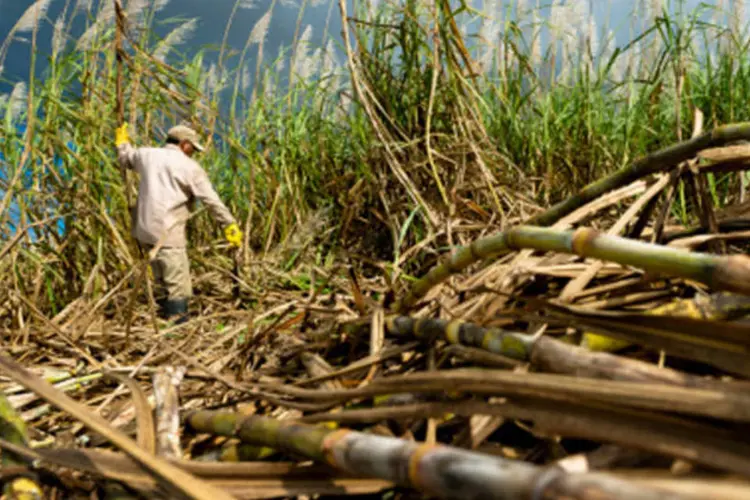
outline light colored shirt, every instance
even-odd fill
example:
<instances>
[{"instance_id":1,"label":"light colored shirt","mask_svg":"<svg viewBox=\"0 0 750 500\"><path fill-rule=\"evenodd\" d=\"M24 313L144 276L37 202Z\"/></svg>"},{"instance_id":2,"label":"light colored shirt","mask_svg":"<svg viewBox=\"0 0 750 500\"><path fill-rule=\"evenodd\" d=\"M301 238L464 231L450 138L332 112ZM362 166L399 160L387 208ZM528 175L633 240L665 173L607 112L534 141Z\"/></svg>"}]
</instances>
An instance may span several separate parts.
<instances>
[{"instance_id":1,"label":"light colored shirt","mask_svg":"<svg viewBox=\"0 0 750 500\"><path fill-rule=\"evenodd\" d=\"M140 176L137 205L134 219L133 236L142 244L155 245L160 241L164 247L179 248L185 247L187 242L185 228L190 212L190 205L195 198L206 205L214 219L224 227L236 221L213 188L207 174L200 165L182 152L178 146L170 144L160 148L136 148L127 143L118 146L118 159L120 164L137 172Z\"/></svg>"}]
</instances>

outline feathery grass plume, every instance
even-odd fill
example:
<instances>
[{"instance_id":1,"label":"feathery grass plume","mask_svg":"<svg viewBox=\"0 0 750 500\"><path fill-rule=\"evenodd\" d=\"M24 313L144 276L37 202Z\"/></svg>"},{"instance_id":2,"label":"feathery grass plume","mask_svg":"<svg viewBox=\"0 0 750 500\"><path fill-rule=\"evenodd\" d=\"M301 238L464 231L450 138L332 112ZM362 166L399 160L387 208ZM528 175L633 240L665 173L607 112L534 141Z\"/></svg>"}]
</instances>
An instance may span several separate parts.
<instances>
[{"instance_id":1,"label":"feathery grass plume","mask_svg":"<svg viewBox=\"0 0 750 500\"><path fill-rule=\"evenodd\" d=\"M252 29L250 35L250 40L251 44L260 44L264 43L264 42L269 30L272 13L273 12L269 9L256 23Z\"/></svg>"},{"instance_id":2,"label":"feathery grass plume","mask_svg":"<svg viewBox=\"0 0 750 500\"><path fill-rule=\"evenodd\" d=\"M744 25L747 21L747 13L748 15L747 6L747 0L734 0L734 14L738 21Z\"/></svg>"},{"instance_id":3,"label":"feathery grass plume","mask_svg":"<svg viewBox=\"0 0 750 500\"><path fill-rule=\"evenodd\" d=\"M726 5L727 0L716 0L715 4L713 8L712 18L712 22L718 26L723 25L726 17L727 16Z\"/></svg>"},{"instance_id":4,"label":"feathery grass plume","mask_svg":"<svg viewBox=\"0 0 750 500\"><path fill-rule=\"evenodd\" d=\"M113 22L116 12L113 2L103 2L95 20L83 34L79 39L76 45L76 49L81 50L92 48L93 44L96 40Z\"/></svg>"},{"instance_id":5,"label":"feathery grass plume","mask_svg":"<svg viewBox=\"0 0 750 500\"><path fill-rule=\"evenodd\" d=\"M128 0L125 10L125 13L128 23L130 29L138 31L143 28L146 17L146 12L151 0Z\"/></svg>"},{"instance_id":6,"label":"feathery grass plume","mask_svg":"<svg viewBox=\"0 0 750 500\"><path fill-rule=\"evenodd\" d=\"M718 54L728 53L732 45L732 38L736 36L738 32L735 23L735 16L727 13L726 4L727 0L716 0L711 17L711 21L717 28L717 34L716 34ZM697 46L697 41L693 40L693 45ZM741 27L738 29L741 31Z\"/></svg>"},{"instance_id":7,"label":"feathery grass plume","mask_svg":"<svg viewBox=\"0 0 750 500\"><path fill-rule=\"evenodd\" d=\"M746 4L747 0L734 0L732 12L730 15L730 28L734 37L739 45L744 45L747 33L746 28L748 20L747 15L747 6Z\"/></svg>"},{"instance_id":8,"label":"feathery grass plume","mask_svg":"<svg viewBox=\"0 0 750 500\"><path fill-rule=\"evenodd\" d=\"M321 67L321 78L328 78L333 75L336 70L338 66L338 61L337 63L335 48L333 40L329 39L326 45L322 56Z\"/></svg>"},{"instance_id":9,"label":"feathery grass plume","mask_svg":"<svg viewBox=\"0 0 750 500\"><path fill-rule=\"evenodd\" d=\"M0 44L0 74L4 66L4 62L8 49L17 33L24 33L36 29L44 18L50 4L51 0L37 0L22 14L7 34L2 44Z\"/></svg>"},{"instance_id":10,"label":"feathery grass plume","mask_svg":"<svg viewBox=\"0 0 750 500\"><path fill-rule=\"evenodd\" d=\"M274 78L273 74L270 69L265 69L263 75L263 94L266 101L272 102L276 95L276 87Z\"/></svg>"},{"instance_id":11,"label":"feathery grass plume","mask_svg":"<svg viewBox=\"0 0 750 500\"><path fill-rule=\"evenodd\" d=\"M516 18L519 23L528 15L530 10L528 7L528 0L516 0L515 6L516 14Z\"/></svg>"},{"instance_id":12,"label":"feathery grass plume","mask_svg":"<svg viewBox=\"0 0 750 500\"><path fill-rule=\"evenodd\" d=\"M65 32L65 25L64 14L61 14L56 20L54 25L52 39L51 38L52 59L56 60L58 55L63 49L67 41L67 36Z\"/></svg>"},{"instance_id":13,"label":"feathery grass plume","mask_svg":"<svg viewBox=\"0 0 750 500\"><path fill-rule=\"evenodd\" d=\"M479 32L479 37L483 45L481 51L481 53L477 60L479 73L485 74L491 69L497 53L501 30L500 23L502 16L498 0L484 0L484 7L483 16Z\"/></svg>"},{"instance_id":14,"label":"feathery grass plume","mask_svg":"<svg viewBox=\"0 0 750 500\"><path fill-rule=\"evenodd\" d=\"M553 1L550 7L549 21L550 43L551 46L557 45L557 43L561 41L565 35L567 28L564 23L566 6L564 0Z\"/></svg>"},{"instance_id":15,"label":"feathery grass plume","mask_svg":"<svg viewBox=\"0 0 750 500\"><path fill-rule=\"evenodd\" d=\"M553 10L551 14L551 21L553 26L557 24L554 29L555 40L560 42L562 52L561 59L561 67L557 80L567 83L572 76L572 69L580 66L583 62L585 53L582 49L586 39L586 32L580 28L587 25L590 14L587 2L559 0L558 4L553 4Z\"/></svg>"},{"instance_id":16,"label":"feathery grass plume","mask_svg":"<svg viewBox=\"0 0 750 500\"><path fill-rule=\"evenodd\" d=\"M254 9L258 7L258 3L257 0L241 0L238 4L238 8L243 9Z\"/></svg>"},{"instance_id":17,"label":"feathery grass plume","mask_svg":"<svg viewBox=\"0 0 750 500\"><path fill-rule=\"evenodd\" d=\"M278 54L272 66L274 72L279 75L285 71L286 67L286 53L283 44L278 47Z\"/></svg>"},{"instance_id":18,"label":"feathery grass plume","mask_svg":"<svg viewBox=\"0 0 750 500\"><path fill-rule=\"evenodd\" d=\"M628 72L628 67L629 59L624 54L619 53L613 62L611 67L609 77L611 81L619 83L626 79ZM603 66L609 63L610 59L614 56L616 48L616 37L614 31L609 29L604 39L601 53L600 66Z\"/></svg>"},{"instance_id":19,"label":"feathery grass plume","mask_svg":"<svg viewBox=\"0 0 750 500\"><path fill-rule=\"evenodd\" d=\"M208 70L204 72L202 89L205 96L210 96L219 90L220 79L218 69L216 63L211 63Z\"/></svg>"},{"instance_id":20,"label":"feathery grass plume","mask_svg":"<svg viewBox=\"0 0 750 500\"><path fill-rule=\"evenodd\" d=\"M4 109L6 105L8 102L9 98L8 94L0 94L0 111L4 111Z\"/></svg>"},{"instance_id":21,"label":"feathery grass plume","mask_svg":"<svg viewBox=\"0 0 750 500\"><path fill-rule=\"evenodd\" d=\"M338 104L336 108L335 115L336 119L344 119L349 115L351 111L352 101L351 97L353 90L350 85L347 85L347 88L342 89L338 94Z\"/></svg>"},{"instance_id":22,"label":"feathery grass plume","mask_svg":"<svg viewBox=\"0 0 750 500\"><path fill-rule=\"evenodd\" d=\"M252 78L251 76L249 67L247 65L243 65L240 78L240 86L244 94L249 90Z\"/></svg>"},{"instance_id":23,"label":"feathery grass plume","mask_svg":"<svg viewBox=\"0 0 750 500\"><path fill-rule=\"evenodd\" d=\"M90 11L92 7L93 1L94 0L77 0L75 6L75 11Z\"/></svg>"},{"instance_id":24,"label":"feathery grass plume","mask_svg":"<svg viewBox=\"0 0 750 500\"><path fill-rule=\"evenodd\" d=\"M642 6L644 14L644 22L646 27L654 26L658 21L665 7L665 0L642 0ZM645 39L640 42L643 46L643 51L641 60L645 62L651 62L655 61L663 45L661 37L657 31ZM643 67L642 71L648 72L648 67ZM643 72L641 76L646 76Z\"/></svg>"},{"instance_id":25,"label":"feathery grass plume","mask_svg":"<svg viewBox=\"0 0 750 500\"><path fill-rule=\"evenodd\" d=\"M51 0L38 0L26 10L18 20L11 30L8 36L11 36L16 33L22 33L31 31L36 28L41 20L43 20L46 13L51 2Z\"/></svg>"},{"instance_id":26,"label":"feathery grass plume","mask_svg":"<svg viewBox=\"0 0 750 500\"><path fill-rule=\"evenodd\" d=\"M11 121L13 121L26 109L28 93L26 83L23 81L16 83L8 99L9 106L8 111Z\"/></svg>"},{"instance_id":27,"label":"feathery grass plume","mask_svg":"<svg viewBox=\"0 0 750 500\"><path fill-rule=\"evenodd\" d=\"M155 0L154 7L154 12L158 12L162 10L169 4L170 0Z\"/></svg>"},{"instance_id":28,"label":"feathery grass plume","mask_svg":"<svg viewBox=\"0 0 750 500\"><path fill-rule=\"evenodd\" d=\"M543 22L539 13L539 1L536 7L530 11L531 18L530 31L530 42L529 63L534 71L538 72L541 68L543 58L542 54L541 33Z\"/></svg>"},{"instance_id":29,"label":"feathery grass plume","mask_svg":"<svg viewBox=\"0 0 750 500\"><path fill-rule=\"evenodd\" d=\"M162 62L165 62L167 56L174 47L181 45L193 36L194 33L197 26L197 18L193 18L185 22L170 32L157 46L153 54L154 58Z\"/></svg>"},{"instance_id":30,"label":"feathery grass plume","mask_svg":"<svg viewBox=\"0 0 750 500\"><path fill-rule=\"evenodd\" d=\"M367 5L368 5L368 19L372 21L376 19L380 5L381 1L379 0L370 0Z\"/></svg>"},{"instance_id":31,"label":"feathery grass plume","mask_svg":"<svg viewBox=\"0 0 750 500\"><path fill-rule=\"evenodd\" d=\"M281 5L285 7L291 8L295 8L299 7L299 5L296 0L279 0Z\"/></svg>"},{"instance_id":32,"label":"feathery grass plume","mask_svg":"<svg viewBox=\"0 0 750 500\"><path fill-rule=\"evenodd\" d=\"M647 25L651 25L662 14L665 7L665 0L643 0L643 10L645 18Z\"/></svg>"},{"instance_id":33,"label":"feathery grass plume","mask_svg":"<svg viewBox=\"0 0 750 500\"><path fill-rule=\"evenodd\" d=\"M303 81L307 81L314 72L314 62L309 55L309 51L310 41L312 37L312 25L307 25L299 39L292 58L293 62L293 69L294 77L302 80Z\"/></svg>"},{"instance_id":34,"label":"feathery grass plume","mask_svg":"<svg viewBox=\"0 0 750 500\"><path fill-rule=\"evenodd\" d=\"M317 47L309 58L306 79L308 81L316 74L321 70L324 55L323 48Z\"/></svg>"},{"instance_id":35,"label":"feathery grass plume","mask_svg":"<svg viewBox=\"0 0 750 500\"><path fill-rule=\"evenodd\" d=\"M593 15L590 11L585 33L581 35L580 42L581 52L580 56L581 60L580 64L590 80L598 66L599 59L599 37L597 31L597 26Z\"/></svg>"},{"instance_id":36,"label":"feathery grass plume","mask_svg":"<svg viewBox=\"0 0 750 500\"><path fill-rule=\"evenodd\" d=\"M552 1L550 9L549 25L550 39L550 47L553 55L553 59L557 57L558 53L561 51L562 68L557 76L560 78L561 74L566 72L566 68L568 64L567 58L571 35L570 31L571 27L569 23L569 5L565 3L565 0ZM553 74L558 73L556 68L552 68Z\"/></svg>"}]
</instances>

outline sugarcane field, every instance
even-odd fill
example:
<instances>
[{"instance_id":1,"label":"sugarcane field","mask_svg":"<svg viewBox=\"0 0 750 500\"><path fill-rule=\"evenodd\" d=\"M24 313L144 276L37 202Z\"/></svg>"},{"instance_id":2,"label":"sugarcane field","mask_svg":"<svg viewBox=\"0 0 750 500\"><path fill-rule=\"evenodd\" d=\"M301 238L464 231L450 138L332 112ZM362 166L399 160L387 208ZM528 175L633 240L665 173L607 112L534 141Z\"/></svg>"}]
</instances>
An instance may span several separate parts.
<instances>
[{"instance_id":1,"label":"sugarcane field","mask_svg":"<svg viewBox=\"0 0 750 500\"><path fill-rule=\"evenodd\" d=\"M745 0L218 0L0 0L0 499L462 499L543 500L750 500L750 3Z\"/></svg>"}]
</instances>

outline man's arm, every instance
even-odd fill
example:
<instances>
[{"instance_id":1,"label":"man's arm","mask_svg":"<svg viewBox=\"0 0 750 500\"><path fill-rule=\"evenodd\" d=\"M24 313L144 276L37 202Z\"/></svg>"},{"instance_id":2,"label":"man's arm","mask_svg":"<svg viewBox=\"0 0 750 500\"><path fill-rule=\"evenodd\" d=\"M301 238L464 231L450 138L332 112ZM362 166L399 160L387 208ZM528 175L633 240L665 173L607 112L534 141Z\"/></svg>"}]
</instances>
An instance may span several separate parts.
<instances>
[{"instance_id":1,"label":"man's arm","mask_svg":"<svg viewBox=\"0 0 750 500\"><path fill-rule=\"evenodd\" d=\"M129 143L123 143L117 147L118 155L118 160L120 165L125 168L133 170L137 170L137 166L138 150Z\"/></svg>"},{"instance_id":2,"label":"man's arm","mask_svg":"<svg viewBox=\"0 0 750 500\"><path fill-rule=\"evenodd\" d=\"M204 170L196 164L192 177L191 188L193 195L206 205L214 219L221 224L224 228L232 224L236 223L235 219L224 203L220 199Z\"/></svg>"},{"instance_id":3,"label":"man's arm","mask_svg":"<svg viewBox=\"0 0 750 500\"><path fill-rule=\"evenodd\" d=\"M137 162L138 151L129 142L129 137L127 131L127 124L124 124L116 130L115 146L116 144L118 155L118 161L121 167L134 170L137 170L136 162Z\"/></svg>"}]
</instances>

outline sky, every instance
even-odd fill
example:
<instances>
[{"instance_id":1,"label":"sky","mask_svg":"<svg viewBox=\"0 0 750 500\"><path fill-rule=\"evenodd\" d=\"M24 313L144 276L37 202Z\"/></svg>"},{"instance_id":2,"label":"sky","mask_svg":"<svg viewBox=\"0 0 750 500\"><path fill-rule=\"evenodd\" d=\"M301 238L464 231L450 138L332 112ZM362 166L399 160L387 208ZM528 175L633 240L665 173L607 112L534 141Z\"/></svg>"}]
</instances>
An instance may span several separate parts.
<instances>
[{"instance_id":1,"label":"sky","mask_svg":"<svg viewBox=\"0 0 750 500\"><path fill-rule=\"evenodd\" d=\"M162 24L157 31L162 37L178 24L168 20L198 18L198 26L193 35L180 51L188 51L207 46L217 46L221 43L226 25L236 0L170 0L157 18ZM300 0L281 0L275 9L266 41L266 54L276 56L280 45L290 46L294 37ZM243 47L252 28L266 11L272 0L243 0L248 3L255 4L254 8L238 10L230 31L228 41L229 45L239 50ZM8 82L1 82L4 79L28 78L30 42L21 40L13 43L6 58L4 71L0 76L0 94L9 90ZM309 1L300 27L313 26L312 44L321 44L330 5L328 1ZM0 0L0 44L4 40L9 31L19 18L34 2L30 0ZM52 0L47 16L49 20L44 24L38 35L40 47L49 53L52 28L55 19L63 9L67 0ZM337 1L332 11L329 32L340 39L341 25ZM27 40L31 38L31 33L23 34ZM253 50L249 59L253 60L255 56Z\"/></svg>"},{"instance_id":2,"label":"sky","mask_svg":"<svg viewBox=\"0 0 750 500\"><path fill-rule=\"evenodd\" d=\"M225 27L236 0L170 0L159 16L159 20L198 18L198 28L183 50L189 50L210 45L217 45L221 42ZM635 6L648 3L653 4L660 0L563 0L569 2L578 2L593 5L597 24L608 25L617 33L618 43L627 43L629 14ZM272 18L269 34L266 42L267 54L277 54L279 45L289 46L293 41L300 0L280 0ZM228 40L230 45L239 49L243 46L253 26L266 11L272 0L239 0L246 3L255 4L254 8L239 10L231 29ZM0 93L8 91L8 83L1 80L23 78L29 74L29 41L16 41L10 48L3 73L0 77ZM331 5L331 0L306 0L308 5L302 23L303 28L309 24L313 26L313 45L322 41L324 27ZM23 12L32 4L34 0L0 0L0 43ZM45 23L39 34L40 46L49 51L53 22L67 1L81 1L77 0L52 0L48 15L49 21ZM335 39L340 39L341 25L337 2L334 0L329 31ZM672 0L668 3L683 2L689 10L698 5L702 0ZM501 9L518 0L495 0ZM728 3L739 0L705 0L703 4ZM161 34L166 34L174 24L162 24ZM484 0L474 0L473 4L481 9ZM542 5L561 0L539 0ZM537 0L520 0L532 4Z\"/></svg>"}]
</instances>

